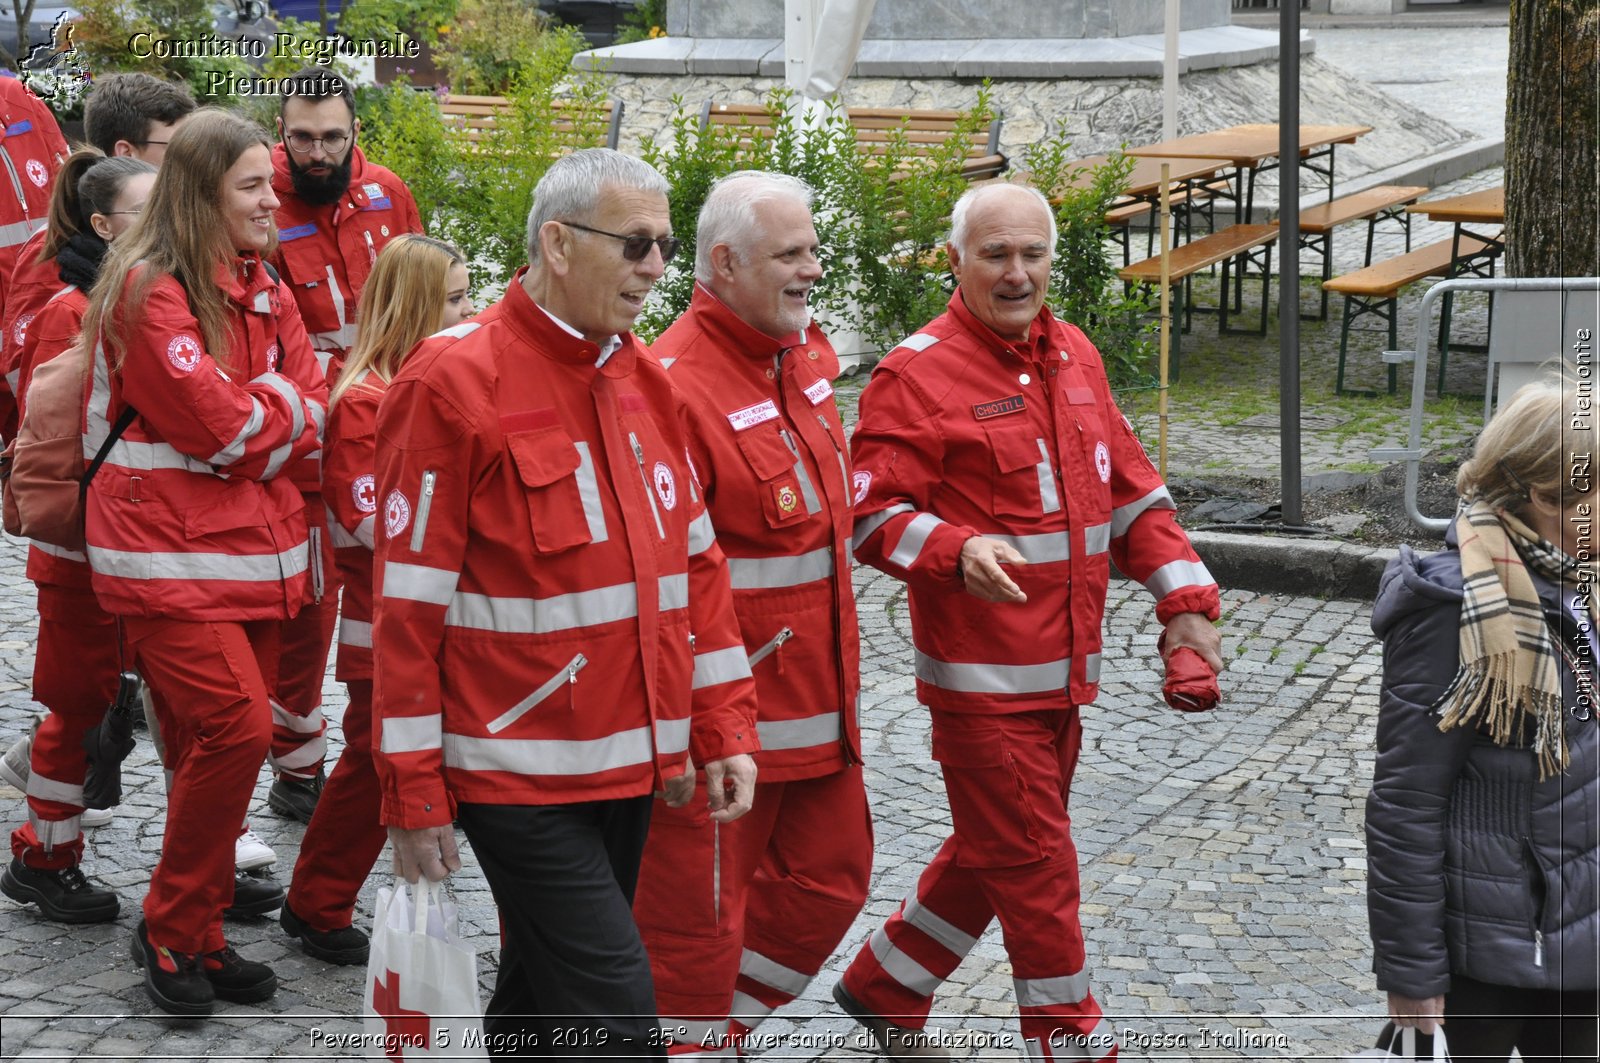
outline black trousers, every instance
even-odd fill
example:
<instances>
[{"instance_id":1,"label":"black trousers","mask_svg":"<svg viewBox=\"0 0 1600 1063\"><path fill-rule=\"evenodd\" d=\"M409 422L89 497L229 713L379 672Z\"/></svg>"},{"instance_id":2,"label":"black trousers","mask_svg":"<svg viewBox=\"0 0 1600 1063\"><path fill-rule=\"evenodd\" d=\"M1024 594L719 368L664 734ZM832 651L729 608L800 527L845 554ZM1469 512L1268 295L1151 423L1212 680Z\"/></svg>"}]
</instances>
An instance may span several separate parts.
<instances>
[{"instance_id":1,"label":"black trousers","mask_svg":"<svg viewBox=\"0 0 1600 1063\"><path fill-rule=\"evenodd\" d=\"M541 806L460 804L457 814L501 912L502 944L497 982L485 1015L484 1030L492 1056L549 1059L653 1060L666 1058L658 1025L649 962L632 916L632 902L651 812L651 796L620 800Z\"/></svg>"},{"instance_id":2,"label":"black trousers","mask_svg":"<svg viewBox=\"0 0 1600 1063\"><path fill-rule=\"evenodd\" d=\"M1488 984L1453 974L1445 1005L1445 1029L1452 1059L1506 1061L1515 1047L1525 1063L1595 1063L1597 1056L1597 993L1533 990Z\"/></svg>"}]
</instances>

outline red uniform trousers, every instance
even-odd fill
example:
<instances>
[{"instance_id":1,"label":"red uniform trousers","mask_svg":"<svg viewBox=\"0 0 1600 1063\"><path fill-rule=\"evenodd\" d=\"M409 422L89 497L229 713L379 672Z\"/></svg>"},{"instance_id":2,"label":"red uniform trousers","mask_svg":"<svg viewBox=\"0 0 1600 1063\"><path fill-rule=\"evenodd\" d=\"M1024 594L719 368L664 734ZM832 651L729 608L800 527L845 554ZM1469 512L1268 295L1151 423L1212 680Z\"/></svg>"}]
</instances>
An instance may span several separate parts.
<instances>
[{"instance_id":1,"label":"red uniform trousers","mask_svg":"<svg viewBox=\"0 0 1600 1063\"><path fill-rule=\"evenodd\" d=\"M84 842L80 827L87 762L82 739L102 718L117 689L119 659L115 618L103 610L91 590L42 583L37 589L39 620L33 686L33 698L49 710L33 739L27 795L29 822L11 833L12 853L26 866L52 870L80 863Z\"/></svg>"},{"instance_id":2,"label":"red uniform trousers","mask_svg":"<svg viewBox=\"0 0 1600 1063\"><path fill-rule=\"evenodd\" d=\"M300 846L287 901L297 917L317 931L331 931L351 926L356 899L387 839L387 830L380 822L381 793L371 754L373 681L348 680L349 701L341 722L346 746L328 779Z\"/></svg>"},{"instance_id":3,"label":"red uniform trousers","mask_svg":"<svg viewBox=\"0 0 1600 1063\"><path fill-rule=\"evenodd\" d=\"M933 757L941 763L954 830L919 879L914 895L869 940L843 975L844 988L870 1011L908 1029L924 1027L935 992L998 915L1014 979L1027 1060L1103 1060L1117 1057L1114 1032L1090 992L1079 912L1078 868L1067 809L1069 789L1081 741L1081 725L1076 708L998 714L974 714L932 710Z\"/></svg>"},{"instance_id":4,"label":"red uniform trousers","mask_svg":"<svg viewBox=\"0 0 1600 1063\"><path fill-rule=\"evenodd\" d=\"M850 927L868 895L873 849L872 825L859 764L817 778L758 784L750 813L728 825L710 823L702 779L695 796L682 810L656 805L641 869L635 913L649 954L662 1026L678 1040L668 1054L702 1053L699 1058L737 1059L728 1035L737 1041L773 1010L800 995Z\"/></svg>"},{"instance_id":5,"label":"red uniform trousers","mask_svg":"<svg viewBox=\"0 0 1600 1063\"><path fill-rule=\"evenodd\" d=\"M326 512L320 494L307 494L305 512L313 548L313 585L321 593L305 604L294 618L279 622L278 657L272 683L272 736L269 762L276 773L293 778L314 779L324 765L326 724L321 712L322 690L338 615L338 594L341 582L327 531Z\"/></svg>"},{"instance_id":6,"label":"red uniform trousers","mask_svg":"<svg viewBox=\"0 0 1600 1063\"><path fill-rule=\"evenodd\" d=\"M260 765L269 750L272 720L266 679L276 656L278 621L211 622L125 616L124 628L135 666L149 686L164 742L169 783L167 818L161 854L143 907L151 942L185 953L208 952L223 948L222 911L233 902L234 842L246 813Z\"/></svg>"}]
</instances>

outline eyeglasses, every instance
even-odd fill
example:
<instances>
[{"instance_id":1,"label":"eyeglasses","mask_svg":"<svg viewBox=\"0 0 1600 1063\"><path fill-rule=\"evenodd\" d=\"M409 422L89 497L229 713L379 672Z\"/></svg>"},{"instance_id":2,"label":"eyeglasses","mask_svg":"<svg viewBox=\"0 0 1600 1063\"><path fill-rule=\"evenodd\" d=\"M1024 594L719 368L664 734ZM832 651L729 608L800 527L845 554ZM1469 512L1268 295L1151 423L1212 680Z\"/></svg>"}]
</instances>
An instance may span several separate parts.
<instances>
[{"instance_id":1,"label":"eyeglasses","mask_svg":"<svg viewBox=\"0 0 1600 1063\"><path fill-rule=\"evenodd\" d=\"M329 154L338 154L351 139L351 133L334 133L316 137L306 133L296 132L286 134L284 140L290 148L299 153L309 153L315 146L319 146Z\"/></svg>"},{"instance_id":2,"label":"eyeglasses","mask_svg":"<svg viewBox=\"0 0 1600 1063\"><path fill-rule=\"evenodd\" d=\"M647 255L652 245L659 249L663 263L670 261L675 255L681 245L681 241L674 237L653 238L643 235L623 235L600 230L576 223L566 221L559 223L586 232L606 236L623 242L622 254L627 261L642 261Z\"/></svg>"}]
</instances>

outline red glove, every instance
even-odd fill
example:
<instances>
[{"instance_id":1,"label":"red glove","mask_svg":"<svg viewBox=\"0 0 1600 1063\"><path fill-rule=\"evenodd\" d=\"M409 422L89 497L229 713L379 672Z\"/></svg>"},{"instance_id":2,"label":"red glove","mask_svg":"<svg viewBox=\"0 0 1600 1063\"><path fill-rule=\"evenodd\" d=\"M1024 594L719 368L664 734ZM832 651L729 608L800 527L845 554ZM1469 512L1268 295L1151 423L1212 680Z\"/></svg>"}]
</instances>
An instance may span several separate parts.
<instances>
[{"instance_id":1,"label":"red glove","mask_svg":"<svg viewBox=\"0 0 1600 1063\"><path fill-rule=\"evenodd\" d=\"M1200 712L1212 710L1220 702L1220 692L1216 675L1201 655L1187 647L1178 647L1166 659L1166 673L1162 691L1164 699L1172 708L1185 712Z\"/></svg>"}]
</instances>

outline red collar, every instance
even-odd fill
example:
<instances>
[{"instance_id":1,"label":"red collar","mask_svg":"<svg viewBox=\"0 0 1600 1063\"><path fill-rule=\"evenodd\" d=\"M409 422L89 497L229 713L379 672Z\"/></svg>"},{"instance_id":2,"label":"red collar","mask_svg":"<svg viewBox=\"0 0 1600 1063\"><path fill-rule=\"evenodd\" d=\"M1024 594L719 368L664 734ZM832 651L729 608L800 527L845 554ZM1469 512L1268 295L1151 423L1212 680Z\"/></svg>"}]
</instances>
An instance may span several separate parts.
<instances>
[{"instance_id":1,"label":"red collar","mask_svg":"<svg viewBox=\"0 0 1600 1063\"><path fill-rule=\"evenodd\" d=\"M745 322L714 293L700 282L695 283L690 309L703 330L723 349L737 352L753 360L767 363L777 354L790 348L806 346L812 329L803 329L780 338L773 337Z\"/></svg>"},{"instance_id":2,"label":"red collar","mask_svg":"<svg viewBox=\"0 0 1600 1063\"><path fill-rule=\"evenodd\" d=\"M594 366L600 355L599 345L572 334L556 323L528 294L522 283L529 267L523 266L512 278L500 303L508 323L532 345L540 355L565 364ZM609 357L599 372L607 377L618 378L630 375L636 366L639 344L631 332L621 334L622 346Z\"/></svg>"},{"instance_id":3,"label":"red collar","mask_svg":"<svg viewBox=\"0 0 1600 1063\"><path fill-rule=\"evenodd\" d=\"M948 309L962 327L997 355L1007 355L1026 361L1039 361L1051 344L1051 335L1056 321L1047 304L1042 307L1031 325L1028 339L1022 342L1012 341L1000 336L984 322L977 318L967 306L958 287L949 300Z\"/></svg>"}]
</instances>

